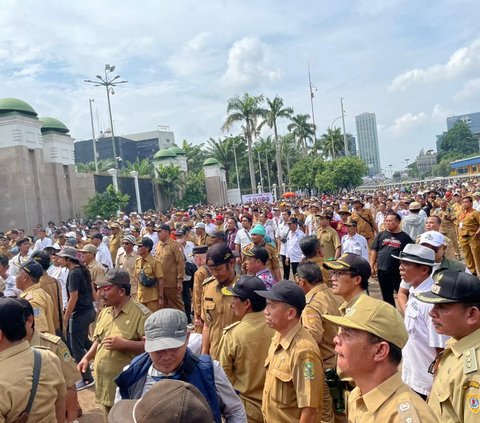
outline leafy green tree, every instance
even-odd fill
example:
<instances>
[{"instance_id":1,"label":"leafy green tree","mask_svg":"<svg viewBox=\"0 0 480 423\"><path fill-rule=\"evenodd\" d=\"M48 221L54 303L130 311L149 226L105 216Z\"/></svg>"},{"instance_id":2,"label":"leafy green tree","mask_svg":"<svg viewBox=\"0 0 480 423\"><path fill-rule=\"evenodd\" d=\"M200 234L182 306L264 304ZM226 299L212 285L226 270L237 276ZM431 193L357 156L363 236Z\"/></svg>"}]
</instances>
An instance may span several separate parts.
<instances>
[{"instance_id":1,"label":"leafy green tree","mask_svg":"<svg viewBox=\"0 0 480 423\"><path fill-rule=\"evenodd\" d=\"M204 204L206 201L205 176L203 170L197 172L189 172L186 177L185 185L185 189L183 197L179 203L180 207L186 208L190 205L200 204Z\"/></svg>"},{"instance_id":2,"label":"leafy green tree","mask_svg":"<svg viewBox=\"0 0 480 423\"><path fill-rule=\"evenodd\" d=\"M344 140L343 135L341 132L340 128L336 127L334 128L328 128L326 133L322 134L320 138L320 143L321 149L325 158L335 159L336 158L345 155Z\"/></svg>"},{"instance_id":3,"label":"leafy green tree","mask_svg":"<svg viewBox=\"0 0 480 423\"><path fill-rule=\"evenodd\" d=\"M310 196L311 195L316 186L316 177L324 171L326 166L325 162L321 158L308 156L299 161L294 165L289 174L289 180L292 189L298 188L307 190Z\"/></svg>"},{"instance_id":4,"label":"leafy green tree","mask_svg":"<svg viewBox=\"0 0 480 423\"><path fill-rule=\"evenodd\" d=\"M440 162L433 166L432 172L433 176L440 177L445 177L449 176L451 171L451 167L450 162L453 161L447 158L443 158Z\"/></svg>"},{"instance_id":5,"label":"leafy green tree","mask_svg":"<svg viewBox=\"0 0 480 423\"><path fill-rule=\"evenodd\" d=\"M254 138L257 134L260 121L266 116L266 111L262 106L264 99L263 95L257 96L253 96L246 93L241 97L237 96L229 99L227 107L227 117L222 127L224 131L229 130L233 125L238 123L242 124L242 129L247 142L250 180L252 192L256 192L256 186L255 169L253 159L253 152L252 148Z\"/></svg>"},{"instance_id":6,"label":"leafy green tree","mask_svg":"<svg viewBox=\"0 0 480 423\"><path fill-rule=\"evenodd\" d=\"M288 133L282 137L280 141L281 146L282 162L282 167L284 162L285 164L284 169L286 169L286 174L289 175L292 167L300 158L299 150L297 147L294 135L292 133Z\"/></svg>"},{"instance_id":7,"label":"leafy green tree","mask_svg":"<svg viewBox=\"0 0 480 423\"><path fill-rule=\"evenodd\" d=\"M278 182L278 186L281 186L283 182L283 171L281 161L281 147L279 143L277 124L278 119L286 118L290 119L294 113L293 108L289 107L284 107L283 99L277 96L275 96L272 100L268 98L266 100L268 106L267 111L265 116L265 120L262 124L267 124L270 128L274 130L275 150L275 156L277 172Z\"/></svg>"},{"instance_id":8,"label":"leafy green tree","mask_svg":"<svg viewBox=\"0 0 480 423\"><path fill-rule=\"evenodd\" d=\"M189 172L197 173L202 170L203 166L203 162L207 159L207 155L203 147L203 143L196 145L191 144L187 140L183 140L182 145L182 149L185 151L187 159L187 167Z\"/></svg>"},{"instance_id":9,"label":"leafy green tree","mask_svg":"<svg viewBox=\"0 0 480 423\"><path fill-rule=\"evenodd\" d=\"M346 157L342 157L333 161L325 162L325 166L322 172L317 175L315 180L318 191L329 192L339 192L345 189L349 191L361 185L363 181L362 177L366 175L368 171L368 167L359 157L353 156Z\"/></svg>"},{"instance_id":10,"label":"leafy green tree","mask_svg":"<svg viewBox=\"0 0 480 423\"><path fill-rule=\"evenodd\" d=\"M455 153L461 155L461 158L477 153L479 150L479 145L478 140L473 135L467 123L461 121L457 121L454 126L442 135L442 141L441 141L439 157L438 161L440 161L449 154Z\"/></svg>"},{"instance_id":11,"label":"leafy green tree","mask_svg":"<svg viewBox=\"0 0 480 423\"><path fill-rule=\"evenodd\" d=\"M137 171L140 176L148 176L153 177L154 173L154 169L153 162L146 158L140 161L138 159L134 162L127 161L122 169L121 173L125 175L129 175L131 171Z\"/></svg>"},{"instance_id":12,"label":"leafy green tree","mask_svg":"<svg viewBox=\"0 0 480 423\"><path fill-rule=\"evenodd\" d=\"M99 173L103 173L107 172L107 170L114 167L114 163L113 159L107 159L103 160L98 160L97 165L98 163L98 167ZM87 163L77 163L76 166L78 172L83 172L87 173L91 172L95 172L95 164L94 162L91 162Z\"/></svg>"},{"instance_id":13,"label":"leafy green tree","mask_svg":"<svg viewBox=\"0 0 480 423\"><path fill-rule=\"evenodd\" d=\"M288 131L292 132L294 136L298 143L298 147L302 150L303 157L306 157L308 153L308 141L312 142L314 139L314 125L306 121L311 117L307 114L299 114L291 117L291 122L287 127Z\"/></svg>"},{"instance_id":14,"label":"leafy green tree","mask_svg":"<svg viewBox=\"0 0 480 423\"><path fill-rule=\"evenodd\" d=\"M172 164L167 165L159 165L157 169L157 175L156 179L159 185L160 192L164 196L166 208L170 207L178 198L178 194L181 187L181 175L180 168Z\"/></svg>"},{"instance_id":15,"label":"leafy green tree","mask_svg":"<svg viewBox=\"0 0 480 423\"><path fill-rule=\"evenodd\" d=\"M115 216L118 210L123 209L128 204L129 198L129 194L123 194L115 190L114 185L109 185L103 193L98 193L93 197L89 199L87 205L85 206L85 210L87 217L93 219L99 216L103 219L109 219Z\"/></svg>"}]
</instances>

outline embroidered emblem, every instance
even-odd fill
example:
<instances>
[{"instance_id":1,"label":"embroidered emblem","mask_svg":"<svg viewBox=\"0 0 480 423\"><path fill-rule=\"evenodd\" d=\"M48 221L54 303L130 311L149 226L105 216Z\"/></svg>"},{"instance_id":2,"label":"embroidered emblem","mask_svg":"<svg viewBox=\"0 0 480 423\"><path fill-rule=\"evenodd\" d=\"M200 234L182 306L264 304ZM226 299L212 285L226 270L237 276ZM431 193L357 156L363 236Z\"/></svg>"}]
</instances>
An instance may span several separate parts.
<instances>
[{"instance_id":1,"label":"embroidered emblem","mask_svg":"<svg viewBox=\"0 0 480 423\"><path fill-rule=\"evenodd\" d=\"M306 380L313 380L314 378L314 366L313 362L305 362L304 365L304 376Z\"/></svg>"},{"instance_id":2,"label":"embroidered emblem","mask_svg":"<svg viewBox=\"0 0 480 423\"><path fill-rule=\"evenodd\" d=\"M400 412L405 412L409 410L410 410L410 404L407 402L403 402L399 404L398 408Z\"/></svg>"},{"instance_id":3,"label":"embroidered emblem","mask_svg":"<svg viewBox=\"0 0 480 423\"><path fill-rule=\"evenodd\" d=\"M480 412L480 402L479 395L477 394L467 394L467 398L468 406L469 409L472 413L477 414Z\"/></svg>"},{"instance_id":4,"label":"embroidered emblem","mask_svg":"<svg viewBox=\"0 0 480 423\"><path fill-rule=\"evenodd\" d=\"M474 388L479 389L480 387L480 383L479 383L475 381L469 381L464 384L463 383L462 389L465 390L471 387Z\"/></svg>"}]
</instances>

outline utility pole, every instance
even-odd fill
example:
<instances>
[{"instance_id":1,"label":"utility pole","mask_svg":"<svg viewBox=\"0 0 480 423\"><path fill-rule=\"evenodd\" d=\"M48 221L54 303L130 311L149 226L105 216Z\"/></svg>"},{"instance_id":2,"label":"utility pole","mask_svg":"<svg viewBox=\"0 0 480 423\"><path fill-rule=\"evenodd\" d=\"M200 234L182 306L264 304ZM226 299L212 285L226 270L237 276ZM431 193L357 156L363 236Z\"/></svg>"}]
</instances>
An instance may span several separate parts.
<instances>
[{"instance_id":1,"label":"utility pole","mask_svg":"<svg viewBox=\"0 0 480 423\"><path fill-rule=\"evenodd\" d=\"M314 127L314 144L316 141L316 126L315 122L314 105L313 101L314 95L314 91L317 91L317 87L311 83L311 77L309 63L308 64L308 71L309 85L310 97L312 116L312 120Z\"/></svg>"},{"instance_id":2,"label":"utility pole","mask_svg":"<svg viewBox=\"0 0 480 423\"><path fill-rule=\"evenodd\" d=\"M348 156L349 154L347 137L345 127L345 114L343 104L343 98L340 99L341 105L341 114L342 118L343 134L344 142L345 156Z\"/></svg>"},{"instance_id":3,"label":"utility pole","mask_svg":"<svg viewBox=\"0 0 480 423\"><path fill-rule=\"evenodd\" d=\"M90 112L91 122L92 134L93 152L94 156L95 172L98 173L98 164L96 147L96 143L94 127L93 116L92 106L92 102L94 102L94 99L89 99Z\"/></svg>"}]
</instances>

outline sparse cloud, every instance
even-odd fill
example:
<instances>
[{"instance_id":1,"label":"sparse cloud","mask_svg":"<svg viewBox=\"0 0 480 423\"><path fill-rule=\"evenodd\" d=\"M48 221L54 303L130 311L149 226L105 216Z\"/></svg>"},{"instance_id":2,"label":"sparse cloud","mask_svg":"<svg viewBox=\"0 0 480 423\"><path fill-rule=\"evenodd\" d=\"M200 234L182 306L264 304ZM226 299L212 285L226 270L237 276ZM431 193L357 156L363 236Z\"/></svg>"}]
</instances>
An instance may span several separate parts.
<instances>
[{"instance_id":1,"label":"sparse cloud","mask_svg":"<svg viewBox=\"0 0 480 423\"><path fill-rule=\"evenodd\" d=\"M436 64L423 69L421 68L415 68L395 77L388 89L391 92L404 91L416 85L428 84L432 84L440 81L458 78L480 70L480 39L475 39L469 46L460 48L453 53L445 64Z\"/></svg>"},{"instance_id":2,"label":"sparse cloud","mask_svg":"<svg viewBox=\"0 0 480 423\"><path fill-rule=\"evenodd\" d=\"M263 80L272 81L278 80L281 76L279 69L272 69L268 59L268 48L261 40L256 37L245 37L235 42L229 51L228 56L227 69L221 79L222 85L231 87L246 88Z\"/></svg>"},{"instance_id":3,"label":"sparse cloud","mask_svg":"<svg viewBox=\"0 0 480 423\"><path fill-rule=\"evenodd\" d=\"M426 122L430 118L426 113L422 112L415 114L409 112L393 120L393 124L385 129L385 133L395 136L399 136Z\"/></svg>"},{"instance_id":4,"label":"sparse cloud","mask_svg":"<svg viewBox=\"0 0 480 423\"><path fill-rule=\"evenodd\" d=\"M478 98L480 97L480 78L475 78L467 81L462 90L457 93L453 98L457 101L461 101Z\"/></svg>"}]
</instances>

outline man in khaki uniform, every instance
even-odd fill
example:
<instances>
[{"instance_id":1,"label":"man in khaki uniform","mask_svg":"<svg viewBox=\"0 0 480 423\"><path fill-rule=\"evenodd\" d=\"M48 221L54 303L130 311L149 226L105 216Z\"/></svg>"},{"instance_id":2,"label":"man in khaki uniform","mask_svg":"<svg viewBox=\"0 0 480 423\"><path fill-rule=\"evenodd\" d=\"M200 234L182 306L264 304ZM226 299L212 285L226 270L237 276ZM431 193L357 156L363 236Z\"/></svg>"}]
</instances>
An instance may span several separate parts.
<instances>
[{"instance_id":1,"label":"man in khaki uniform","mask_svg":"<svg viewBox=\"0 0 480 423\"><path fill-rule=\"evenodd\" d=\"M280 281L268 291L254 291L259 295L267 299L265 314L267 325L276 331L271 343L265 363L266 371L266 379L263 394L262 411L265 423L290 422L319 422L323 403L323 393L324 377L321 356L318 346L310 333L300 323L301 314L306 305L305 296L301 288L291 281Z\"/></svg>"},{"instance_id":2,"label":"man in khaki uniform","mask_svg":"<svg viewBox=\"0 0 480 423\"><path fill-rule=\"evenodd\" d=\"M89 365L89 361L95 358L94 364L96 387L96 402L102 404L108 412L114 403L116 386L114 379L133 358L144 351L144 324L150 313L148 308L130 298L130 280L128 272L122 269L109 269L103 281L96 282L105 306L100 312L96 321L96 325L93 337L94 341L93 345L77 366L83 372Z\"/></svg>"},{"instance_id":3,"label":"man in khaki uniform","mask_svg":"<svg viewBox=\"0 0 480 423\"><path fill-rule=\"evenodd\" d=\"M173 308L184 311L184 306L182 298L183 281L185 274L185 257L182 245L170 238L170 227L163 223L158 230L159 241L156 246L155 257L160 263L162 269L163 277L164 302L163 307L168 308Z\"/></svg>"},{"instance_id":4,"label":"man in khaki uniform","mask_svg":"<svg viewBox=\"0 0 480 423\"><path fill-rule=\"evenodd\" d=\"M4 255L8 257L9 259L11 258L10 247L9 242L7 237L3 235L0 235L0 255Z\"/></svg>"},{"instance_id":5,"label":"man in khaki uniform","mask_svg":"<svg viewBox=\"0 0 480 423\"><path fill-rule=\"evenodd\" d=\"M26 339L26 331L23 307L18 301L10 298L0 298L0 371L1 375L0 382L0 421L7 423L14 423L26 409L32 387L34 360L34 352ZM63 423L65 419L65 398L66 392L65 381L61 372L59 359L50 351L43 349L38 349L42 361L37 389L28 420L30 422L52 422Z\"/></svg>"},{"instance_id":6,"label":"man in khaki uniform","mask_svg":"<svg viewBox=\"0 0 480 423\"><path fill-rule=\"evenodd\" d=\"M311 235L305 237L300 240L299 245L303 255L305 256L304 263L313 263L317 265L320 269L322 273L322 277L323 281L328 287L332 287L332 282L330 276L329 271L322 266L325 261L322 255L321 249L320 242L316 235Z\"/></svg>"},{"instance_id":7,"label":"man in khaki uniform","mask_svg":"<svg viewBox=\"0 0 480 423\"><path fill-rule=\"evenodd\" d=\"M402 381L398 368L402 357L402 349L406 344L408 336L402 317L396 308L385 302L363 294L344 316L323 316L328 320L340 326L341 330L335 339L336 350L338 354L338 365L341 370L354 379L356 386L351 393L348 400L348 422L370 423L385 422L413 422L432 423L438 422L429 406Z\"/></svg>"},{"instance_id":8,"label":"man in khaki uniform","mask_svg":"<svg viewBox=\"0 0 480 423\"><path fill-rule=\"evenodd\" d=\"M306 263L299 266L297 272L296 282L302 289L306 297L306 306L302 313L301 320L302 326L306 328L316 341L321 353L324 369L336 369L336 355L333 340L338 331L337 326L324 319L324 314L340 316L338 308L341 303L340 299L323 283L322 274L318 265L311 263ZM333 405L328 386L324 382L323 393L322 423L334 422Z\"/></svg>"},{"instance_id":9,"label":"man in khaki uniform","mask_svg":"<svg viewBox=\"0 0 480 423\"><path fill-rule=\"evenodd\" d=\"M130 278L131 292L131 297L135 299L138 288L138 282L137 278L135 274L135 262L138 256L134 248L137 242L136 238L132 235L127 235L123 237L122 244L123 249L117 253L117 256L115 264L115 268L120 268L126 270L129 274Z\"/></svg>"},{"instance_id":10,"label":"man in khaki uniform","mask_svg":"<svg viewBox=\"0 0 480 423\"><path fill-rule=\"evenodd\" d=\"M463 212L458 216L459 242L465 258L465 262L469 270L475 275L480 276L480 213L473 208L473 200L471 196L465 196L462 200Z\"/></svg>"},{"instance_id":11,"label":"man in khaki uniform","mask_svg":"<svg viewBox=\"0 0 480 423\"><path fill-rule=\"evenodd\" d=\"M463 272L448 271L439 276L429 292L413 293L417 299L434 305L430 313L435 330L440 334L451 336L443 352L432 365L429 371L436 374L428 402L439 422L458 422L471 423L479 421L480 405L480 284L478 278Z\"/></svg>"},{"instance_id":12,"label":"man in khaki uniform","mask_svg":"<svg viewBox=\"0 0 480 423\"><path fill-rule=\"evenodd\" d=\"M206 254L209 246L194 246L193 251L194 261L198 268L194 275L193 293L192 298L194 317L195 333L202 333L203 327L203 322L201 318L203 281L212 276L210 271L206 265Z\"/></svg>"},{"instance_id":13,"label":"man in khaki uniform","mask_svg":"<svg viewBox=\"0 0 480 423\"><path fill-rule=\"evenodd\" d=\"M42 347L47 348L57 356L60 362L61 369L65 382L67 391L65 400L66 404L66 414L68 422L73 422L78 418L79 406L76 386L76 382L81 379L81 375L77 369L76 364L66 345L59 336L54 335L47 333L39 333L35 328L35 322L33 309L28 301L20 299L19 301L22 305L24 309L24 314L26 326L27 339L32 347Z\"/></svg>"},{"instance_id":14,"label":"man in khaki uniform","mask_svg":"<svg viewBox=\"0 0 480 423\"><path fill-rule=\"evenodd\" d=\"M196 238L194 243L198 246L206 245L209 246L211 245L211 237L207 234L205 230L206 228L205 223L201 222L198 222L195 226Z\"/></svg>"},{"instance_id":15,"label":"man in khaki uniform","mask_svg":"<svg viewBox=\"0 0 480 423\"><path fill-rule=\"evenodd\" d=\"M30 260L21 266L16 278L16 284L18 289L23 290L19 297L28 301L29 301L33 308L36 321L36 326L39 332L48 332L55 335L54 316L54 309L52 300L48 294L40 287L39 281L43 274L43 269L41 265L34 260Z\"/></svg>"},{"instance_id":16,"label":"man in khaki uniform","mask_svg":"<svg viewBox=\"0 0 480 423\"><path fill-rule=\"evenodd\" d=\"M236 316L242 319L225 328L219 349L219 361L232 385L243 402L249 423L264 422L261 409L263 388L265 381L265 367L263 361L260 357L266 357L274 331L266 325L265 318L263 313L266 303L265 299L259 296L254 291L265 291L266 287L260 279L252 276L241 276L234 286L230 286L222 290L223 295L234 296L232 306Z\"/></svg>"},{"instance_id":17,"label":"man in khaki uniform","mask_svg":"<svg viewBox=\"0 0 480 423\"><path fill-rule=\"evenodd\" d=\"M111 235L109 237L109 250L111 255L112 263L115 263L118 250L121 246L123 234L122 233L120 224L117 222L113 222L108 226L111 231Z\"/></svg>"},{"instance_id":18,"label":"man in khaki uniform","mask_svg":"<svg viewBox=\"0 0 480 423\"><path fill-rule=\"evenodd\" d=\"M358 233L366 238L369 247L371 247L375 235L378 231L378 229L371 211L369 209L365 209L364 206L363 200L356 198L353 203L353 211L351 217L351 219L358 221L357 226Z\"/></svg>"},{"instance_id":19,"label":"man in khaki uniform","mask_svg":"<svg viewBox=\"0 0 480 423\"><path fill-rule=\"evenodd\" d=\"M222 294L221 289L235 284L239 277L235 273L235 258L231 250L224 244L217 244L209 248L207 255L207 265L213 276L203 281L201 320L204 322L202 334L202 354L208 354L214 359L218 359L220 341L223 333L223 329L240 318L236 317L232 308L233 298Z\"/></svg>"},{"instance_id":20,"label":"man in khaki uniform","mask_svg":"<svg viewBox=\"0 0 480 423\"><path fill-rule=\"evenodd\" d=\"M325 261L326 260L339 257L341 250L341 244L339 236L336 230L330 226L330 222L332 218L332 213L328 211L319 215L319 228L317 231L317 236L320 241L320 243L323 253Z\"/></svg>"},{"instance_id":21,"label":"man in khaki uniform","mask_svg":"<svg viewBox=\"0 0 480 423\"><path fill-rule=\"evenodd\" d=\"M148 308L152 312L159 310L164 305L163 280L163 273L160 263L150 254L154 244L152 240L145 236L137 245L138 249L137 251L138 256L135 262L135 274L139 282L137 293L137 300Z\"/></svg>"},{"instance_id":22,"label":"man in khaki uniform","mask_svg":"<svg viewBox=\"0 0 480 423\"><path fill-rule=\"evenodd\" d=\"M454 212L450 204L445 198L440 201L440 207L433 213L441 219L440 223L440 227L437 229L426 229L429 230L437 230L443 234L446 237L451 240L453 245L456 259L459 260L461 259L461 255L460 248L458 243L457 230L455 226L456 217Z\"/></svg>"},{"instance_id":23,"label":"man in khaki uniform","mask_svg":"<svg viewBox=\"0 0 480 423\"><path fill-rule=\"evenodd\" d=\"M277 281L281 280L280 265L276 248L270 244L265 242L266 231L264 227L260 224L259 224L249 231L252 241L245 248L250 251L254 247L262 247L266 249L268 253L269 257L266 266L270 270ZM245 258L243 255L243 261L242 268L246 271Z\"/></svg>"}]
</instances>

